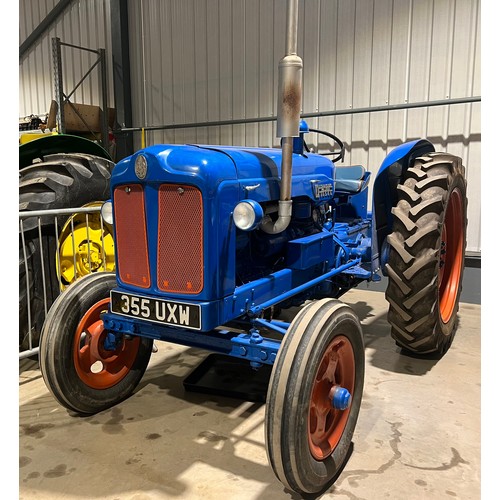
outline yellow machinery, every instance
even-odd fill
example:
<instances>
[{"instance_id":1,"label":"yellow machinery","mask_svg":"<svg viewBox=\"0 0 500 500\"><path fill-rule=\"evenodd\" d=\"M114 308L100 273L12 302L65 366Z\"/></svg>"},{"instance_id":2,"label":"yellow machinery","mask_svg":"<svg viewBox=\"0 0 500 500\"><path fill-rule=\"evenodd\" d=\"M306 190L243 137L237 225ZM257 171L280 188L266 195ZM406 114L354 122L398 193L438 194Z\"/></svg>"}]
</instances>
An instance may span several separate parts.
<instances>
[{"instance_id":1,"label":"yellow machinery","mask_svg":"<svg viewBox=\"0 0 500 500\"><path fill-rule=\"evenodd\" d=\"M57 267L59 271L61 291L78 278L91 273L106 271L110 272L115 270L115 263L114 244L112 228L101 219L99 213L82 213L72 215L63 226L58 242ZM88 207L101 206L103 202L93 202L83 206Z\"/></svg>"}]
</instances>

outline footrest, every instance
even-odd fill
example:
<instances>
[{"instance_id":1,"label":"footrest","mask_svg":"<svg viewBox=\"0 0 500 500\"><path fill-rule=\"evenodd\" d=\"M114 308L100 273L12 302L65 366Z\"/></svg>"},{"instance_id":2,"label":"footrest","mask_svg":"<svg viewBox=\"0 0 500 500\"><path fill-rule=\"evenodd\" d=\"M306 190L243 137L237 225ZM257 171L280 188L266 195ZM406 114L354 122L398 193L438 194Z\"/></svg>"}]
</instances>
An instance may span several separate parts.
<instances>
[{"instance_id":1,"label":"footrest","mask_svg":"<svg viewBox=\"0 0 500 500\"><path fill-rule=\"evenodd\" d=\"M357 278L366 279L370 278L372 274L371 272L367 270L360 266L354 266L350 268L349 268L344 271L342 271L342 274L346 274Z\"/></svg>"}]
</instances>

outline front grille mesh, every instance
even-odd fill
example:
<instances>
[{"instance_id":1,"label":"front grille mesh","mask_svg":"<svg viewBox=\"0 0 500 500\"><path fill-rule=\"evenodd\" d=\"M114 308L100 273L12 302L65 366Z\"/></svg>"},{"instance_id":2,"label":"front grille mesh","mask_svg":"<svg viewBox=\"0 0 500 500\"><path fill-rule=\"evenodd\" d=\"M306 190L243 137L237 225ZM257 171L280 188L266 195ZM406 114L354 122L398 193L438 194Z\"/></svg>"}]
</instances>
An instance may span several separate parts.
<instances>
[{"instance_id":1,"label":"front grille mesh","mask_svg":"<svg viewBox=\"0 0 500 500\"><path fill-rule=\"evenodd\" d=\"M157 276L159 289L166 292L186 294L199 294L203 288L203 208L201 192L193 186L173 184L164 184L159 187L158 257Z\"/></svg>"},{"instance_id":2,"label":"front grille mesh","mask_svg":"<svg viewBox=\"0 0 500 500\"><path fill-rule=\"evenodd\" d=\"M115 228L116 232L117 246L118 267L121 280L125 283L143 288L151 287L149 266L144 195L142 186L137 184L115 187L114 194Z\"/></svg>"}]
</instances>

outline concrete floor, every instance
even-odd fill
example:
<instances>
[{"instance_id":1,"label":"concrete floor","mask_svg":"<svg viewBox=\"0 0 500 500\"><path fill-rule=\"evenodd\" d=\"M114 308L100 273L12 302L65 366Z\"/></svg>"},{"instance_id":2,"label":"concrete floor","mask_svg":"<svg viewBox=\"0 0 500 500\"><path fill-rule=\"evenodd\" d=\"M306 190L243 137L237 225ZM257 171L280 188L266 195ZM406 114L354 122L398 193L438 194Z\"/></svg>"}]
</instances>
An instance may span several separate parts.
<instances>
[{"instance_id":1,"label":"concrete floor","mask_svg":"<svg viewBox=\"0 0 500 500\"><path fill-rule=\"evenodd\" d=\"M45 386L36 361L21 361L19 385L19 498L27 500L89 499L124 500L183 499L297 499L274 476L266 456L263 425L265 408L263 404L185 391L182 381L209 353L160 342L142 382L133 396L112 409L88 418L74 417L56 403ZM320 498L353 499L480 499L480 305L461 303L459 331L449 352L439 361L414 359L401 354L391 338L386 318L387 305L382 293L363 288L346 293L343 300L352 306L362 321L365 337L367 366L363 402L354 438L354 452L336 483Z\"/></svg>"}]
</instances>

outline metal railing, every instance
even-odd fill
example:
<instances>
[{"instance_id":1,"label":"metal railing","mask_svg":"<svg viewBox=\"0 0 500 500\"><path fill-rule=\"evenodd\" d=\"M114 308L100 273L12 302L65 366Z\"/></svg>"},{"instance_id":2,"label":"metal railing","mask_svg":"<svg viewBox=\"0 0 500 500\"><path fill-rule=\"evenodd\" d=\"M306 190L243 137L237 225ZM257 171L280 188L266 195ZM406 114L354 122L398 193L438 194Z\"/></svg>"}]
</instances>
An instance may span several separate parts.
<instances>
[{"instance_id":1,"label":"metal railing","mask_svg":"<svg viewBox=\"0 0 500 500\"><path fill-rule=\"evenodd\" d=\"M303 113L299 116L304 119L330 117L334 116L393 111L441 106L446 106L481 102L481 96L467 96L469 97L450 98L431 101L415 102L410 102L365 107ZM194 128L249 124L252 124L277 121L277 116L272 115L259 117L233 119L199 122L181 123L175 124L175 123L137 127L124 127L113 132L116 134L123 134L133 132L172 130Z\"/></svg>"},{"instance_id":2,"label":"metal railing","mask_svg":"<svg viewBox=\"0 0 500 500\"><path fill-rule=\"evenodd\" d=\"M19 355L20 359L38 354L39 348L37 344L42 324L54 300L73 281L86 274L114 269L114 255L106 255L105 239L111 237L112 233L104 222L100 214L100 206L19 212L19 232L20 240L19 265L20 269L19 306L20 313L19 324L20 344ZM61 234L64 230L64 240L69 243L64 246L65 252L71 249L72 256L65 255L65 262L73 265L70 280L65 277L61 259ZM77 221L77 216L82 216L83 223ZM95 242L97 233L99 242Z\"/></svg>"}]
</instances>

